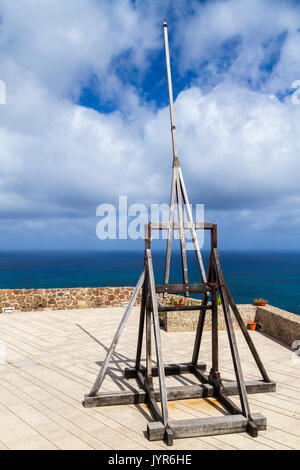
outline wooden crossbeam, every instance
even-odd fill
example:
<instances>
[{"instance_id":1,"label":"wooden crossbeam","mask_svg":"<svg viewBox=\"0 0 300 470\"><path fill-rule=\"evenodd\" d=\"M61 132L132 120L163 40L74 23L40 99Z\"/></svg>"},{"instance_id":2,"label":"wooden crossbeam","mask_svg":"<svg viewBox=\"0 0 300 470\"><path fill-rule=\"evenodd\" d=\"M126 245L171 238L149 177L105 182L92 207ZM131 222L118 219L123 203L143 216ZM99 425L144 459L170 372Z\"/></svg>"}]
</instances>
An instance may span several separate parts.
<instances>
[{"instance_id":1,"label":"wooden crossbeam","mask_svg":"<svg viewBox=\"0 0 300 470\"><path fill-rule=\"evenodd\" d=\"M169 306L159 306L158 309L159 312L163 312L178 311L176 312L183 311L200 311L206 309L212 309L212 306L210 305L205 307L201 305L183 305L181 306L171 305Z\"/></svg>"},{"instance_id":2,"label":"wooden crossbeam","mask_svg":"<svg viewBox=\"0 0 300 470\"><path fill-rule=\"evenodd\" d=\"M215 435L246 432L248 429L248 420L243 415L240 414L236 415L230 415L218 417L174 421L170 421L170 427L173 433L173 438L176 439L180 438L208 436ZM164 437L164 428L161 422L150 422L147 426L147 434L150 441L162 440ZM259 430L266 430L266 419L261 413L255 413L253 416L253 422Z\"/></svg>"},{"instance_id":3,"label":"wooden crossbeam","mask_svg":"<svg viewBox=\"0 0 300 470\"><path fill-rule=\"evenodd\" d=\"M202 293L211 292L213 288L209 285L204 283L190 283L186 285L184 284L168 284L156 285L155 288L156 293L180 294L183 294L187 292L192 293Z\"/></svg>"},{"instance_id":4,"label":"wooden crossbeam","mask_svg":"<svg viewBox=\"0 0 300 470\"><path fill-rule=\"evenodd\" d=\"M180 227L179 222L151 222L150 225L152 230L169 230L167 229L179 230ZM197 230L212 230L214 225L213 223L207 222L183 222L183 227L185 230L190 229L194 227Z\"/></svg>"},{"instance_id":5,"label":"wooden crossbeam","mask_svg":"<svg viewBox=\"0 0 300 470\"><path fill-rule=\"evenodd\" d=\"M178 364L165 364L164 367L166 376L175 375L186 374L193 373L194 369L194 365L191 363L182 363ZM137 372L139 369L144 376L146 373L146 368L143 366L138 369L135 367L129 368L125 368L124 374L126 378L134 378L137 376ZM206 363L198 363L197 368L204 371L206 370ZM154 377L158 376L158 371L157 367L152 367L152 376Z\"/></svg>"},{"instance_id":6,"label":"wooden crossbeam","mask_svg":"<svg viewBox=\"0 0 300 470\"><path fill-rule=\"evenodd\" d=\"M138 389L134 390L126 390L110 392L103 392L93 397L86 395L84 399L84 406L88 408L93 407L115 405L135 404L142 403L147 403L147 392L143 389ZM188 385L173 387L167 387L167 391L168 401L214 397L215 395L214 387L208 383L206 384ZM255 380L245 382L246 388L248 394L276 392L276 384L273 382L266 382ZM223 381L224 393L228 396L238 395L238 387L236 381ZM161 401L160 389L154 389L154 394L156 401Z\"/></svg>"}]
</instances>

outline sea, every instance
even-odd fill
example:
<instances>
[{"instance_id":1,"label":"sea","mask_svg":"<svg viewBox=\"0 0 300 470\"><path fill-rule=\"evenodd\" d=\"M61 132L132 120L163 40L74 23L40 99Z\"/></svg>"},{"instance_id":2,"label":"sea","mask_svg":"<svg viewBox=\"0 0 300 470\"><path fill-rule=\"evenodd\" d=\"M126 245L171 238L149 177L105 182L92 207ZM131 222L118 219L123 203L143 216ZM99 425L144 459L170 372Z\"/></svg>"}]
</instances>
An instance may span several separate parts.
<instances>
[{"instance_id":1,"label":"sea","mask_svg":"<svg viewBox=\"0 0 300 470\"><path fill-rule=\"evenodd\" d=\"M10 252L0 253L0 289L57 288L135 285L143 267L143 250L139 251L96 251L86 252L56 251ZM270 304L300 315L300 252L278 251L220 251L220 257L225 279L232 293L236 303L252 303L255 298L266 298ZM153 251L153 261L156 283L163 283L165 251ZM180 252L173 252L171 266L170 282L182 282ZM188 252L189 273L191 282L200 282L199 273L196 261L192 252ZM208 261L208 252L203 252L204 264Z\"/></svg>"}]
</instances>

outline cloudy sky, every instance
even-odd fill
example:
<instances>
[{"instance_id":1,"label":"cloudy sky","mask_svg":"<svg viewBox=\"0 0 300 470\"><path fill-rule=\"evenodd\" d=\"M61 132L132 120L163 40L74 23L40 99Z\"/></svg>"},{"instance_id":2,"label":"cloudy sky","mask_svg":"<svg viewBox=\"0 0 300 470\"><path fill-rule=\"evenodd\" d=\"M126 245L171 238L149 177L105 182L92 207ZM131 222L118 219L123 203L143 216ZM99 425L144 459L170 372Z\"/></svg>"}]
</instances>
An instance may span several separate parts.
<instances>
[{"instance_id":1,"label":"cloudy sky","mask_svg":"<svg viewBox=\"0 0 300 470\"><path fill-rule=\"evenodd\" d=\"M132 243L99 241L96 236L96 207L102 203L116 203L119 195L128 195L129 203L163 203L169 200L171 169L171 144L162 24L164 19L168 20L179 154L191 201L205 204L206 220L219 223L220 243L224 249L299 248L300 218L300 93L295 87L300 84L300 2L273 0L184 1L73 0L0 0L0 79L6 83L6 104L0 104L0 187L1 249L101 249L130 247Z\"/></svg>"}]
</instances>

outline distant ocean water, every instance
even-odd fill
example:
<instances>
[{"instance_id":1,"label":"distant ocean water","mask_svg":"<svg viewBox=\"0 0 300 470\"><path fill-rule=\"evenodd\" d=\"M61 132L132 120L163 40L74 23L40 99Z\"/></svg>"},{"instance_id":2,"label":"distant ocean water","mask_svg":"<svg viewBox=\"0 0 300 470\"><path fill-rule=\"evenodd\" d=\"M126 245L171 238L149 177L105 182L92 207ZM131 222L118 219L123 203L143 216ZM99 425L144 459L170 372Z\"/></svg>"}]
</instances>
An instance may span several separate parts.
<instances>
[{"instance_id":1,"label":"distant ocean water","mask_svg":"<svg viewBox=\"0 0 300 470\"><path fill-rule=\"evenodd\" d=\"M12 252L0 253L0 288L52 288L135 285L143 266L143 252L115 252L56 252ZM300 252L259 252L221 251L220 255L225 278L231 290L236 303L252 303L254 298L264 297L273 305L295 313L300 314ZM165 252L153 251L153 258L156 282L161 283L163 279ZM175 251L172 255L172 268L173 276L170 281L181 281L180 266L180 255ZM192 254L188 253L190 280L194 282L199 282L196 263ZM208 259L208 252L204 252L203 257L206 264Z\"/></svg>"}]
</instances>

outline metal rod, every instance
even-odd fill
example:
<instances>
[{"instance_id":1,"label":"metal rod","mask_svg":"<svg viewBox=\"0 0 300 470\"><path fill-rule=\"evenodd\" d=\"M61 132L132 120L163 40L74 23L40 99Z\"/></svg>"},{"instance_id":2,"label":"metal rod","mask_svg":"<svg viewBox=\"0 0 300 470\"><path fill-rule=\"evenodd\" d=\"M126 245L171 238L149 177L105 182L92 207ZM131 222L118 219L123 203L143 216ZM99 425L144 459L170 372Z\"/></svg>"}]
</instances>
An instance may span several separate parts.
<instances>
[{"instance_id":1,"label":"metal rod","mask_svg":"<svg viewBox=\"0 0 300 470\"><path fill-rule=\"evenodd\" d=\"M172 144L173 150L173 157L174 159L178 158L177 150L176 135L175 121L174 117L173 96L172 83L171 72L170 61L169 46L168 37L167 22L164 22L163 27L164 32L165 52L166 59L167 75L168 82L169 100L170 117L171 123Z\"/></svg>"}]
</instances>

